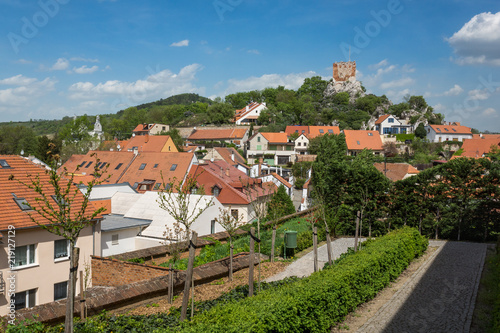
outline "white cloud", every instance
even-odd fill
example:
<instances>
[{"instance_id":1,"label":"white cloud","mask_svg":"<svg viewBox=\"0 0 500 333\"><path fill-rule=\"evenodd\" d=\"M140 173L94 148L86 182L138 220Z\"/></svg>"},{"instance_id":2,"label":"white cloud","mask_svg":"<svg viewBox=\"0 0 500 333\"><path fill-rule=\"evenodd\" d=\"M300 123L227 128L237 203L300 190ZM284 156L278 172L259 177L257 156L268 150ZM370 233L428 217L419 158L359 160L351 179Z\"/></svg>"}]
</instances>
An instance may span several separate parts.
<instances>
[{"instance_id":1,"label":"white cloud","mask_svg":"<svg viewBox=\"0 0 500 333\"><path fill-rule=\"evenodd\" d=\"M24 59L17 59L19 60L15 61L16 63L21 64L32 64L32 61L31 61Z\"/></svg>"},{"instance_id":2,"label":"white cloud","mask_svg":"<svg viewBox=\"0 0 500 333\"><path fill-rule=\"evenodd\" d=\"M142 102L187 92L195 92L203 94L205 89L196 87L193 83L196 79L196 75L203 67L198 64L192 64L181 69L178 74L173 73L169 70L163 70L148 76L144 79L131 82L127 82L116 80L112 80L96 84L89 82L79 82L75 83L68 88L70 99L97 100L110 97L119 99L114 103L117 105L134 105Z\"/></svg>"},{"instance_id":3,"label":"white cloud","mask_svg":"<svg viewBox=\"0 0 500 333\"><path fill-rule=\"evenodd\" d=\"M388 61L389 60L385 59L376 64L369 65L368 67L370 70L374 70L379 69L379 68L388 66Z\"/></svg>"},{"instance_id":4,"label":"white cloud","mask_svg":"<svg viewBox=\"0 0 500 333\"><path fill-rule=\"evenodd\" d=\"M98 66L87 67L86 65L85 65L78 68L74 67L72 71L78 74L89 74L94 72L98 70Z\"/></svg>"},{"instance_id":5,"label":"white cloud","mask_svg":"<svg viewBox=\"0 0 500 333\"><path fill-rule=\"evenodd\" d=\"M484 110L482 114L484 116L491 116L496 115L496 110L493 108L488 108Z\"/></svg>"},{"instance_id":6,"label":"white cloud","mask_svg":"<svg viewBox=\"0 0 500 333\"><path fill-rule=\"evenodd\" d=\"M474 90L469 91L468 94L471 100L484 100L488 99L490 95L487 90L474 89Z\"/></svg>"},{"instance_id":7,"label":"white cloud","mask_svg":"<svg viewBox=\"0 0 500 333\"><path fill-rule=\"evenodd\" d=\"M446 39L453 48L458 57L455 61L461 65L471 65L482 64L487 65L500 66L500 12L493 14L489 11L476 15L469 21L458 31L454 33L451 37Z\"/></svg>"},{"instance_id":8,"label":"white cloud","mask_svg":"<svg viewBox=\"0 0 500 333\"><path fill-rule=\"evenodd\" d=\"M386 96L394 103L400 103L403 99L403 97L409 94L410 94L410 90L407 88L402 90L396 91L394 90L390 90L386 92Z\"/></svg>"},{"instance_id":9,"label":"white cloud","mask_svg":"<svg viewBox=\"0 0 500 333\"><path fill-rule=\"evenodd\" d=\"M56 62L50 69L51 70L65 70L69 68L69 61L65 58L59 58Z\"/></svg>"},{"instance_id":10,"label":"white cloud","mask_svg":"<svg viewBox=\"0 0 500 333\"><path fill-rule=\"evenodd\" d=\"M21 74L8 78L0 80L0 84L4 85L8 85L23 86L28 85L37 81L37 79L36 78L32 78L26 77Z\"/></svg>"},{"instance_id":11,"label":"white cloud","mask_svg":"<svg viewBox=\"0 0 500 333\"><path fill-rule=\"evenodd\" d=\"M459 85L455 84L454 87L451 88L447 91L441 94L444 96L457 96L461 94L464 90Z\"/></svg>"},{"instance_id":12,"label":"white cloud","mask_svg":"<svg viewBox=\"0 0 500 333\"><path fill-rule=\"evenodd\" d=\"M80 57L74 57L70 58L71 61L84 62L88 62L97 63L100 61L97 59L86 58Z\"/></svg>"},{"instance_id":13,"label":"white cloud","mask_svg":"<svg viewBox=\"0 0 500 333\"><path fill-rule=\"evenodd\" d=\"M259 77L250 77L242 80L232 79L228 80L228 87L222 95L227 95L233 93L244 91L259 90L268 87L276 87L280 85L288 89L298 89L303 83L305 79L314 76L320 75L313 71L301 73L293 73L285 75L277 74L265 74ZM330 78L322 78L327 80Z\"/></svg>"},{"instance_id":14,"label":"white cloud","mask_svg":"<svg viewBox=\"0 0 500 333\"><path fill-rule=\"evenodd\" d=\"M447 111L448 109L447 107L439 103L437 104L433 107L435 111L440 112Z\"/></svg>"},{"instance_id":15,"label":"white cloud","mask_svg":"<svg viewBox=\"0 0 500 333\"><path fill-rule=\"evenodd\" d=\"M187 40L178 41L180 42L175 42L170 45L172 47L185 47L189 45L189 40L185 39Z\"/></svg>"},{"instance_id":16,"label":"white cloud","mask_svg":"<svg viewBox=\"0 0 500 333\"><path fill-rule=\"evenodd\" d=\"M248 50L247 53L252 54L258 55L262 54L257 50L255 49L250 49L252 50Z\"/></svg>"},{"instance_id":17,"label":"white cloud","mask_svg":"<svg viewBox=\"0 0 500 333\"><path fill-rule=\"evenodd\" d=\"M396 80L391 81L382 83L380 86L381 89L391 89L400 87L404 87L410 85L414 83L414 81L412 78L406 77L408 78L403 78Z\"/></svg>"}]
</instances>

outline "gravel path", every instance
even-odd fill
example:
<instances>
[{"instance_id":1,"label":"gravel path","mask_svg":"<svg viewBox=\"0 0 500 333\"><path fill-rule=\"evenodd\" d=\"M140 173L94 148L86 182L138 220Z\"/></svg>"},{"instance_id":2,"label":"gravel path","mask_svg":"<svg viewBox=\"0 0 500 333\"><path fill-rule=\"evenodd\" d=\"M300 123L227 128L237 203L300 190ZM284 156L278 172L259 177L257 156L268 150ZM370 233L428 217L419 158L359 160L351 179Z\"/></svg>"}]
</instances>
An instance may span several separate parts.
<instances>
[{"instance_id":1,"label":"gravel path","mask_svg":"<svg viewBox=\"0 0 500 333\"><path fill-rule=\"evenodd\" d=\"M273 276L264 281L269 282L281 280L287 277L295 276L300 277L308 276L314 272L314 255L312 251L298 259L288 266L284 271ZM341 254L346 252L349 247L354 247L354 238L342 238L332 241L332 249L333 259L339 258ZM324 265L328 260L326 243L324 245L318 248L318 265L319 269L322 269ZM365 240L363 237L361 241Z\"/></svg>"},{"instance_id":2,"label":"gravel path","mask_svg":"<svg viewBox=\"0 0 500 333\"><path fill-rule=\"evenodd\" d=\"M428 333L439 332L469 332L479 283L486 253L486 244L455 242L439 242L431 241L429 246L439 246L438 250L422 265L398 292L370 319L357 332L361 333L390 332L405 333L424 332Z\"/></svg>"}]
</instances>

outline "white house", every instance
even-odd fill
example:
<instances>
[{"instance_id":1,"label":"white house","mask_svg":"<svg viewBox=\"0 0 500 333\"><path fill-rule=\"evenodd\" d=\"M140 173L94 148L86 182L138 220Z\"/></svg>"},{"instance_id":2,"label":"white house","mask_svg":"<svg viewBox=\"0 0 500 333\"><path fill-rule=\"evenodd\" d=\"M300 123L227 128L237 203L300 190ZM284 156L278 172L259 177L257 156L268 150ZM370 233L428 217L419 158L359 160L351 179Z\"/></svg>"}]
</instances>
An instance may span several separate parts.
<instances>
[{"instance_id":1,"label":"white house","mask_svg":"<svg viewBox=\"0 0 500 333\"><path fill-rule=\"evenodd\" d=\"M387 134L400 134L411 133L413 128L404 121L397 119L395 116L388 114L380 116L375 123L375 130L379 132L380 135Z\"/></svg>"},{"instance_id":2,"label":"white house","mask_svg":"<svg viewBox=\"0 0 500 333\"><path fill-rule=\"evenodd\" d=\"M425 126L426 133L426 138L431 142L439 142L454 141L463 142L464 139L472 139L473 135L472 136L471 128L465 126L461 126L460 123L451 123L447 125L431 125Z\"/></svg>"},{"instance_id":3,"label":"white house","mask_svg":"<svg viewBox=\"0 0 500 333\"><path fill-rule=\"evenodd\" d=\"M260 132L254 134L247 142L247 159L249 163L256 163L259 158L263 158L270 165L284 165L293 160L292 158L295 154L295 143L290 139L286 133L271 133L265 132L261 133Z\"/></svg>"},{"instance_id":4,"label":"white house","mask_svg":"<svg viewBox=\"0 0 500 333\"><path fill-rule=\"evenodd\" d=\"M263 110L267 109L266 103L257 103L253 102L245 107L246 108L240 109L235 111L235 118L234 122L238 125L242 125L247 124L254 122L255 123Z\"/></svg>"}]
</instances>

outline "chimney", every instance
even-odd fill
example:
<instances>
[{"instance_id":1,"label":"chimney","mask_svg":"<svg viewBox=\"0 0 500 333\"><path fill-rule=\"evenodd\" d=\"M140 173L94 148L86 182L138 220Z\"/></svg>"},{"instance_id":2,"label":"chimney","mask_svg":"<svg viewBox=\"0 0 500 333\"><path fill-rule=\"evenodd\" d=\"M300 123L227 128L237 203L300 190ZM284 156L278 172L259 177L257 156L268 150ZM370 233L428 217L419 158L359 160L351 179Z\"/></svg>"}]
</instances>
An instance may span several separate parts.
<instances>
[{"instance_id":1,"label":"chimney","mask_svg":"<svg viewBox=\"0 0 500 333\"><path fill-rule=\"evenodd\" d=\"M258 167L258 173L257 177L260 177L262 173L261 172L261 167L263 162L263 158L259 158Z\"/></svg>"},{"instance_id":2,"label":"chimney","mask_svg":"<svg viewBox=\"0 0 500 333\"><path fill-rule=\"evenodd\" d=\"M149 133L145 134L145 142L146 144L149 140L149 134L147 134Z\"/></svg>"},{"instance_id":3,"label":"chimney","mask_svg":"<svg viewBox=\"0 0 500 333\"><path fill-rule=\"evenodd\" d=\"M234 163L235 159L234 150L233 152L232 150L231 157L231 159Z\"/></svg>"},{"instance_id":4,"label":"chimney","mask_svg":"<svg viewBox=\"0 0 500 333\"><path fill-rule=\"evenodd\" d=\"M249 106L247 104L246 108L246 111L249 111Z\"/></svg>"},{"instance_id":5,"label":"chimney","mask_svg":"<svg viewBox=\"0 0 500 333\"><path fill-rule=\"evenodd\" d=\"M139 152L138 148L134 148L133 152L136 157L138 154L138 150Z\"/></svg>"},{"instance_id":6,"label":"chimney","mask_svg":"<svg viewBox=\"0 0 500 333\"><path fill-rule=\"evenodd\" d=\"M226 168L226 176L229 177L229 168Z\"/></svg>"}]
</instances>

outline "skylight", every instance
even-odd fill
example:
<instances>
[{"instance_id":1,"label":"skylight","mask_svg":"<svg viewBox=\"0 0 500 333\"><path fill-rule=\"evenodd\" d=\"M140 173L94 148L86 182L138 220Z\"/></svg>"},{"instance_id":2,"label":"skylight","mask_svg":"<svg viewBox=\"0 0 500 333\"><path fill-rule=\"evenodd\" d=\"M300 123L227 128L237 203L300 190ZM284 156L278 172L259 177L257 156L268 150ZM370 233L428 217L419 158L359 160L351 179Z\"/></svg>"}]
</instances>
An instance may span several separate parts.
<instances>
[{"instance_id":1,"label":"skylight","mask_svg":"<svg viewBox=\"0 0 500 333\"><path fill-rule=\"evenodd\" d=\"M88 161L83 161L79 166L79 167L83 167L87 162Z\"/></svg>"},{"instance_id":2,"label":"skylight","mask_svg":"<svg viewBox=\"0 0 500 333\"><path fill-rule=\"evenodd\" d=\"M119 163L115 168L115 170L118 170L123 164L124 163Z\"/></svg>"},{"instance_id":3,"label":"skylight","mask_svg":"<svg viewBox=\"0 0 500 333\"><path fill-rule=\"evenodd\" d=\"M449 131L446 127L445 130L446 131L448 132Z\"/></svg>"},{"instance_id":4,"label":"skylight","mask_svg":"<svg viewBox=\"0 0 500 333\"><path fill-rule=\"evenodd\" d=\"M436 129L440 132L441 132L441 129L439 128Z\"/></svg>"},{"instance_id":5,"label":"skylight","mask_svg":"<svg viewBox=\"0 0 500 333\"><path fill-rule=\"evenodd\" d=\"M321 129L318 131L322 134L325 132L323 131L325 130Z\"/></svg>"},{"instance_id":6,"label":"skylight","mask_svg":"<svg viewBox=\"0 0 500 333\"><path fill-rule=\"evenodd\" d=\"M332 134L333 134L333 129L329 129L328 132Z\"/></svg>"},{"instance_id":7,"label":"skylight","mask_svg":"<svg viewBox=\"0 0 500 333\"><path fill-rule=\"evenodd\" d=\"M92 161L88 162L88 164L84 167L87 168L94 162Z\"/></svg>"},{"instance_id":8,"label":"skylight","mask_svg":"<svg viewBox=\"0 0 500 333\"><path fill-rule=\"evenodd\" d=\"M23 198L19 198L15 197L14 199L17 204L20 208L20 209L24 211L31 210L31 208L28 204L26 200Z\"/></svg>"},{"instance_id":9,"label":"skylight","mask_svg":"<svg viewBox=\"0 0 500 333\"><path fill-rule=\"evenodd\" d=\"M159 164L154 164L154 167L152 168L157 168Z\"/></svg>"},{"instance_id":10,"label":"skylight","mask_svg":"<svg viewBox=\"0 0 500 333\"><path fill-rule=\"evenodd\" d=\"M148 163L142 163L139 168L139 170L144 170L147 164Z\"/></svg>"},{"instance_id":11,"label":"skylight","mask_svg":"<svg viewBox=\"0 0 500 333\"><path fill-rule=\"evenodd\" d=\"M170 171L175 171L177 167L177 164L172 164L171 169L170 167Z\"/></svg>"},{"instance_id":12,"label":"skylight","mask_svg":"<svg viewBox=\"0 0 500 333\"><path fill-rule=\"evenodd\" d=\"M373 136L373 133L369 132L368 131L368 136Z\"/></svg>"},{"instance_id":13,"label":"skylight","mask_svg":"<svg viewBox=\"0 0 500 333\"><path fill-rule=\"evenodd\" d=\"M456 132L456 129L454 128L451 129L455 132Z\"/></svg>"},{"instance_id":14,"label":"skylight","mask_svg":"<svg viewBox=\"0 0 500 333\"><path fill-rule=\"evenodd\" d=\"M360 145L360 141L357 141L357 144Z\"/></svg>"},{"instance_id":15,"label":"skylight","mask_svg":"<svg viewBox=\"0 0 500 333\"><path fill-rule=\"evenodd\" d=\"M0 159L0 166L3 168L11 168L9 164L8 164L6 160L2 159Z\"/></svg>"}]
</instances>

